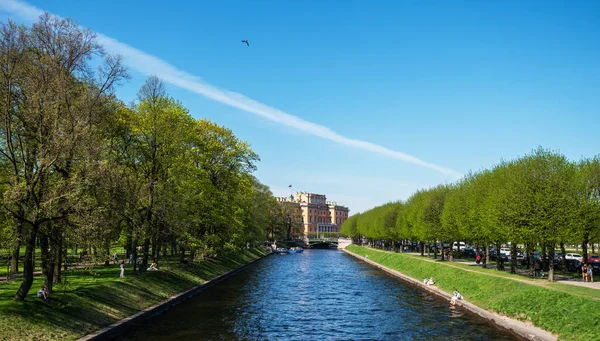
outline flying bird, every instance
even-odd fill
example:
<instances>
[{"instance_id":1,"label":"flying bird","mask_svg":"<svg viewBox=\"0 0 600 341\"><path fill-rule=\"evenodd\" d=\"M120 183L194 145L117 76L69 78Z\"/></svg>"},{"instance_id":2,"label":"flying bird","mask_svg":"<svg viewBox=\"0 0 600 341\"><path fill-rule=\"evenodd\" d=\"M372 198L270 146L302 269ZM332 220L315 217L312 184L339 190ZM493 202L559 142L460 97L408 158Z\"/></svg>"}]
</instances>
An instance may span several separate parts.
<instances>
[{"instance_id":1,"label":"flying bird","mask_svg":"<svg viewBox=\"0 0 600 341\"><path fill-rule=\"evenodd\" d=\"M247 44L247 46L249 46L249 44L248 40L242 40L240 41Z\"/></svg>"}]
</instances>

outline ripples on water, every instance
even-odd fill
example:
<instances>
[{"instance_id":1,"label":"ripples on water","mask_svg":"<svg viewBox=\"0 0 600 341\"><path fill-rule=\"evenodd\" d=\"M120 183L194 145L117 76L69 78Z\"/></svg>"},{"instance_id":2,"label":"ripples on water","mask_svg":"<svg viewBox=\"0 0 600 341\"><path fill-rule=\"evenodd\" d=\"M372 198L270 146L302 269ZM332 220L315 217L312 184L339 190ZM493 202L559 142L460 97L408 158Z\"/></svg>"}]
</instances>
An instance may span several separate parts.
<instances>
[{"instance_id":1,"label":"ripples on water","mask_svg":"<svg viewBox=\"0 0 600 341\"><path fill-rule=\"evenodd\" d=\"M513 336L497 329L487 322L466 313L462 310L450 308L448 302L406 284L337 250L306 250L301 254L275 255L268 257L229 279L214 286L193 299L174 308L164 315L150 320L120 340L516 340Z\"/></svg>"}]
</instances>

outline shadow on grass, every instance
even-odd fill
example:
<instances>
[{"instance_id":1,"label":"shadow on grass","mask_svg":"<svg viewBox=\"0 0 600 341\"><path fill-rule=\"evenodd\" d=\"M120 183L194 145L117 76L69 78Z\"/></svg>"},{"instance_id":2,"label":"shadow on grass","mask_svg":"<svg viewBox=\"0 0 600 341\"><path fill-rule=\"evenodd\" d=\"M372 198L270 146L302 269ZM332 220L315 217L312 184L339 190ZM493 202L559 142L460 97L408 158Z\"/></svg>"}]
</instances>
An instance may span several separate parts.
<instances>
[{"instance_id":1,"label":"shadow on grass","mask_svg":"<svg viewBox=\"0 0 600 341\"><path fill-rule=\"evenodd\" d=\"M46 301L36 298L36 292L43 282L41 277L37 277L25 302L14 302L13 297L21 281L0 283L0 330L9 334L9 339L34 339L38 340L57 339L74 339L113 323L179 293L234 269L251 260L259 257L261 253L245 252L187 264L180 264L175 259L163 261L163 267L157 271L148 271L141 275L134 275L131 269L126 270L124 279L119 279L119 270L115 265L103 266L92 269L76 269L65 273L65 283L56 286L50 300Z\"/></svg>"}]
</instances>

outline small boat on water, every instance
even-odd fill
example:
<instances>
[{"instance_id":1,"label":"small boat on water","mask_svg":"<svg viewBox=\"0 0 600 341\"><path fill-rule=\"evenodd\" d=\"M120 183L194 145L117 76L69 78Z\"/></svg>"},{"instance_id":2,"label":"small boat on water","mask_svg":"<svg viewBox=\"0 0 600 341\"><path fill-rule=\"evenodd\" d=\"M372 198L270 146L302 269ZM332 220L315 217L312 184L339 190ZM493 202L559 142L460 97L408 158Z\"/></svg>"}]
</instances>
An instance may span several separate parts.
<instances>
[{"instance_id":1,"label":"small boat on water","mask_svg":"<svg viewBox=\"0 0 600 341\"><path fill-rule=\"evenodd\" d=\"M275 251L275 253L282 254L289 254L290 252L291 251L285 248L276 248Z\"/></svg>"},{"instance_id":2,"label":"small boat on water","mask_svg":"<svg viewBox=\"0 0 600 341\"><path fill-rule=\"evenodd\" d=\"M298 247L293 247L288 250L290 254L291 253L302 253L304 250L302 248Z\"/></svg>"}]
</instances>

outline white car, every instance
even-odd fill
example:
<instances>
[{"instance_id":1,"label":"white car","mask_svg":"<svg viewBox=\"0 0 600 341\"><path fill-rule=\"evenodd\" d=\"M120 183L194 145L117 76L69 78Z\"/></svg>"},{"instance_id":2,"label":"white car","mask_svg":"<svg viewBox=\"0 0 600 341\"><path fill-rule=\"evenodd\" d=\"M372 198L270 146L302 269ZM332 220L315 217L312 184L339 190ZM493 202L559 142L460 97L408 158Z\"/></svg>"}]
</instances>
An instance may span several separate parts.
<instances>
[{"instance_id":1,"label":"white car","mask_svg":"<svg viewBox=\"0 0 600 341\"><path fill-rule=\"evenodd\" d=\"M565 259L570 260L578 260L580 263L583 259L583 258L580 254L574 253L566 253L565 258Z\"/></svg>"},{"instance_id":2,"label":"white car","mask_svg":"<svg viewBox=\"0 0 600 341\"><path fill-rule=\"evenodd\" d=\"M511 252L510 248L501 248L500 251L501 254L505 254L506 256L510 258L511 254Z\"/></svg>"},{"instance_id":3,"label":"white car","mask_svg":"<svg viewBox=\"0 0 600 341\"><path fill-rule=\"evenodd\" d=\"M459 242L459 243L454 242L452 248L452 249L456 251L457 250L460 248L461 252L466 246L467 245L463 242Z\"/></svg>"}]
</instances>

